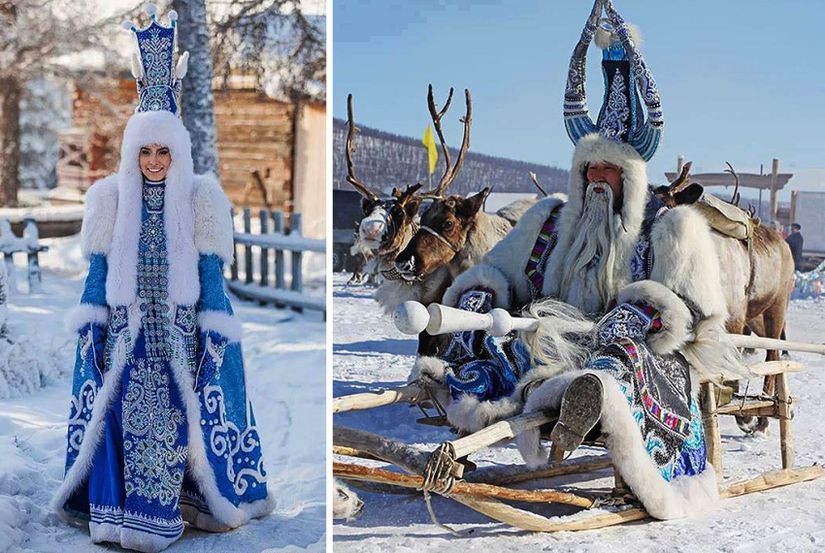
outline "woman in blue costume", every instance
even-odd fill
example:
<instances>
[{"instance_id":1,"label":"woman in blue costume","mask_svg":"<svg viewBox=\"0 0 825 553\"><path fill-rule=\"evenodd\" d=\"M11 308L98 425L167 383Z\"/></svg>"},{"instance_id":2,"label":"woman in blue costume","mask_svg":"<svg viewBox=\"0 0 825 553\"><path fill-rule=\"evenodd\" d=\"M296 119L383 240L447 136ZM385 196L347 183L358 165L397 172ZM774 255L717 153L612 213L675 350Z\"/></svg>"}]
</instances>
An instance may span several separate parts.
<instances>
[{"instance_id":1,"label":"woman in blue costume","mask_svg":"<svg viewBox=\"0 0 825 553\"><path fill-rule=\"evenodd\" d=\"M173 71L176 13L170 12L168 26L160 25L152 8L150 25L140 30L132 24L140 54L133 65L141 102L124 130L119 172L92 185L87 195L82 231L82 249L90 264L81 302L67 320L78 339L69 421L65 477L52 506L63 515L88 521L93 542L114 542L126 548L147 552L161 551L181 536L185 522L208 531L226 531L271 511L259 438L246 389L240 342L240 324L235 318L223 285L223 265L232 260L233 244L230 204L216 181L193 173L190 138L178 115L180 80L186 72L186 53Z\"/></svg>"}]
</instances>

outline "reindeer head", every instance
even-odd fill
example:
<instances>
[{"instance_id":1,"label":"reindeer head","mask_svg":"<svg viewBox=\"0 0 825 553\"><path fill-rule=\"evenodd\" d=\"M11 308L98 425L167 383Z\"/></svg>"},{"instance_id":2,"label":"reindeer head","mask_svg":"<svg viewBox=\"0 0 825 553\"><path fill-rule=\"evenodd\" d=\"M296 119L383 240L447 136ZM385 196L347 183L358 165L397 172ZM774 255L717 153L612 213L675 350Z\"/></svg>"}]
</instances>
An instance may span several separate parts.
<instances>
[{"instance_id":1,"label":"reindeer head","mask_svg":"<svg viewBox=\"0 0 825 553\"><path fill-rule=\"evenodd\" d=\"M404 191L394 188L391 197L370 199L366 198L362 199L362 208L364 216L358 225L358 237L363 247L372 250L376 250L381 254L387 252L400 250L404 245L405 237L409 236L404 229L411 228L416 220L422 198L415 194L423 185L419 183L414 185L408 185Z\"/></svg>"},{"instance_id":2,"label":"reindeer head","mask_svg":"<svg viewBox=\"0 0 825 553\"><path fill-rule=\"evenodd\" d=\"M420 227L410 242L396 258L396 270L407 280L415 280L423 278L451 262L466 246L469 235L475 227L480 210L491 190L489 186L480 192L467 198L456 195L434 201L421 217Z\"/></svg>"},{"instance_id":3,"label":"reindeer head","mask_svg":"<svg viewBox=\"0 0 825 553\"><path fill-rule=\"evenodd\" d=\"M412 226L422 199L415 193L421 188L422 183L407 186L403 192L394 187L391 198L383 198L371 190L356 177L352 158L354 134L358 131L354 124L352 101L351 93L347 99L348 117L348 132L346 142L347 181L362 195L362 211L364 216L358 224L358 239L362 249L376 251L380 254L399 250L403 245L404 237L409 235L404 231Z\"/></svg>"},{"instance_id":4,"label":"reindeer head","mask_svg":"<svg viewBox=\"0 0 825 553\"><path fill-rule=\"evenodd\" d=\"M669 207L674 207L678 205L689 204L695 203L703 193L703 188L699 183L690 183L690 171L692 164L690 161L684 164L676 180L668 185L663 185L654 189L654 193L663 203Z\"/></svg>"}]
</instances>

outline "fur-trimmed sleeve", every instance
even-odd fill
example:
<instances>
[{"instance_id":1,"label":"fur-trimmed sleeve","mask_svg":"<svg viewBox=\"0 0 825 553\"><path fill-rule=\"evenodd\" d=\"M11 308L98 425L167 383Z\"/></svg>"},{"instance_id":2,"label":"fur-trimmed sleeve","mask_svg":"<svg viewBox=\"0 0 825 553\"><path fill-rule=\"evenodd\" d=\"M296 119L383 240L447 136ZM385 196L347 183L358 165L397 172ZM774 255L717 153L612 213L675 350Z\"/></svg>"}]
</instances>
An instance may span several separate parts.
<instances>
[{"instance_id":1,"label":"fur-trimmed sleeve","mask_svg":"<svg viewBox=\"0 0 825 553\"><path fill-rule=\"evenodd\" d=\"M217 181L207 175L196 175L195 179L194 198L194 219L195 243L198 253L208 255L213 254L218 256L226 263L231 263L233 256L233 227L231 215L231 204Z\"/></svg>"},{"instance_id":2,"label":"fur-trimmed sleeve","mask_svg":"<svg viewBox=\"0 0 825 553\"><path fill-rule=\"evenodd\" d=\"M88 190L85 197L85 207L81 230L81 250L84 257L89 261L93 254L107 254L111 246L118 200L117 175L115 174L95 182Z\"/></svg>"}]
</instances>

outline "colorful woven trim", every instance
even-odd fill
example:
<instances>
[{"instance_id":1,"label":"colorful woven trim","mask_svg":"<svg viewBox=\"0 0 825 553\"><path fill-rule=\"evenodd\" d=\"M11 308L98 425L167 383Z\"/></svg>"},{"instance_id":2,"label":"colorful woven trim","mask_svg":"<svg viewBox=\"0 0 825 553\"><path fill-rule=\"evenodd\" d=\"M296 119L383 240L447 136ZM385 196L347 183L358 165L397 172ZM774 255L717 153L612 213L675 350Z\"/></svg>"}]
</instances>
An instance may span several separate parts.
<instances>
[{"instance_id":1,"label":"colorful woven trim","mask_svg":"<svg viewBox=\"0 0 825 553\"><path fill-rule=\"evenodd\" d=\"M665 427L677 433L682 436L687 436L690 430L690 420L674 414L662 406L649 392L643 369L643 362L636 346L634 342L628 339L620 339L615 343L627 356L631 364L639 386L642 401L646 411L650 414Z\"/></svg>"},{"instance_id":2,"label":"colorful woven trim","mask_svg":"<svg viewBox=\"0 0 825 553\"><path fill-rule=\"evenodd\" d=\"M544 276L543 271L546 259L556 244L556 234L555 229L561 206L556 206L544 223L535 243L525 268L525 272L531 287L531 295L534 300L540 297L543 288Z\"/></svg>"}]
</instances>

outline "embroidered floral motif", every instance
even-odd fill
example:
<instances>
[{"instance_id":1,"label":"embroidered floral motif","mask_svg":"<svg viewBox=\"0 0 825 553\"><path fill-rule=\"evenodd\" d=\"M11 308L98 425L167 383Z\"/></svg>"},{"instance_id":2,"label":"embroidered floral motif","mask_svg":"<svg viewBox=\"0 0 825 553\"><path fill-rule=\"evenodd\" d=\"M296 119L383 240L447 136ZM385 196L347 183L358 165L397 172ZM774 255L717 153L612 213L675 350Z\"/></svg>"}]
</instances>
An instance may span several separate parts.
<instances>
[{"instance_id":1,"label":"embroidered floral motif","mask_svg":"<svg viewBox=\"0 0 825 553\"><path fill-rule=\"evenodd\" d=\"M627 124L630 114L630 108L628 103L627 83L617 68L614 74L607 101L605 117L600 125L600 133L605 137L617 139L622 139L628 132Z\"/></svg>"},{"instance_id":2,"label":"embroidered floral motif","mask_svg":"<svg viewBox=\"0 0 825 553\"><path fill-rule=\"evenodd\" d=\"M170 404L170 384L168 375L164 373L162 363L140 359L131 372L123 406L124 453L125 457L124 475L127 496L135 493L149 499L158 499L162 505L168 505L176 501L183 479L183 465L187 456L187 448L178 444L178 433L185 420L182 411Z\"/></svg>"}]
</instances>

